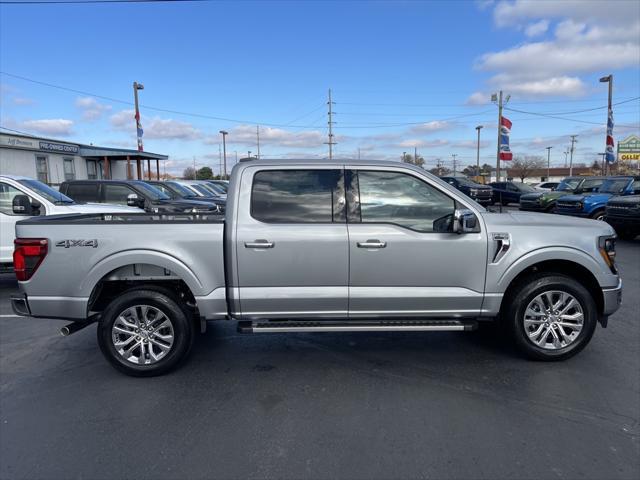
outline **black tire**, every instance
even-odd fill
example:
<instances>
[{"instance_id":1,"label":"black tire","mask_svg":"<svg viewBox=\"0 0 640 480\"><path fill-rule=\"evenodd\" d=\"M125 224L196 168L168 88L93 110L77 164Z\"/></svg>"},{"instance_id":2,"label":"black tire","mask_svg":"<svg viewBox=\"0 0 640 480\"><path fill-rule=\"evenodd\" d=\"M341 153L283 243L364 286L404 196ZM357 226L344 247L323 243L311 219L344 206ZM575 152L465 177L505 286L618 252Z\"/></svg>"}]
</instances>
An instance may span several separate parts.
<instances>
[{"instance_id":1,"label":"black tire","mask_svg":"<svg viewBox=\"0 0 640 480\"><path fill-rule=\"evenodd\" d=\"M531 275L523 280L507 298L502 320L512 337L518 350L530 359L545 361L556 361L565 360L580 352L589 342L596 328L598 315L596 303L587 289L580 283L571 277L556 273L540 273ZM544 292L551 290L562 291L571 295L580 303L584 316L582 329L576 338L567 346L554 350L542 348L530 340L525 330L524 319L525 309L534 298Z\"/></svg>"},{"instance_id":2,"label":"black tire","mask_svg":"<svg viewBox=\"0 0 640 480\"><path fill-rule=\"evenodd\" d=\"M552 204L546 208L545 213L554 214L556 209L555 204Z\"/></svg>"},{"instance_id":3,"label":"black tire","mask_svg":"<svg viewBox=\"0 0 640 480\"><path fill-rule=\"evenodd\" d=\"M591 219L597 220L604 221L605 211L604 209L600 209L593 212L590 216Z\"/></svg>"},{"instance_id":4,"label":"black tire","mask_svg":"<svg viewBox=\"0 0 640 480\"><path fill-rule=\"evenodd\" d=\"M112 301L104 311L98 324L97 333L98 343L103 354L113 367L125 374L138 377L147 377L161 375L176 367L188 354L192 346L195 334L194 324L187 311L182 309L169 290L160 287L148 286L146 287L137 287L128 291ZM168 353L154 363L148 364L135 364L121 356L116 349L112 337L112 330L114 323L125 309L138 305L151 306L160 311L170 320L173 331L173 342Z\"/></svg>"}]
</instances>

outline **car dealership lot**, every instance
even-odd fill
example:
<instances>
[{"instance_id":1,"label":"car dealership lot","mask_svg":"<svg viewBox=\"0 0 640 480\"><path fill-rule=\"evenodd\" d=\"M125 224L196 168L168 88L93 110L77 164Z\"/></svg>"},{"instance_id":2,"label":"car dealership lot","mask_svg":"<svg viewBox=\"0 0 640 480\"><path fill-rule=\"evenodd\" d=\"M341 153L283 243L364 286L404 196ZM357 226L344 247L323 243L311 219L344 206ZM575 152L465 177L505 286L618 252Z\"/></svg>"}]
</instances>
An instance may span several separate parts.
<instances>
[{"instance_id":1,"label":"car dealership lot","mask_svg":"<svg viewBox=\"0 0 640 480\"><path fill-rule=\"evenodd\" d=\"M111 369L98 350L94 325L66 339L57 333L63 322L12 317L8 297L18 289L11 275L0 275L0 478L212 478L419 478L637 478L640 473L640 375L640 238L632 242L618 242L618 261L624 280L623 304L606 329L598 328L591 344L579 355L563 363L537 363L524 360L498 342L491 329L469 333L399 333L238 335L232 323L211 325L208 333L198 338L188 363L164 377L137 379L124 376Z\"/></svg>"}]
</instances>

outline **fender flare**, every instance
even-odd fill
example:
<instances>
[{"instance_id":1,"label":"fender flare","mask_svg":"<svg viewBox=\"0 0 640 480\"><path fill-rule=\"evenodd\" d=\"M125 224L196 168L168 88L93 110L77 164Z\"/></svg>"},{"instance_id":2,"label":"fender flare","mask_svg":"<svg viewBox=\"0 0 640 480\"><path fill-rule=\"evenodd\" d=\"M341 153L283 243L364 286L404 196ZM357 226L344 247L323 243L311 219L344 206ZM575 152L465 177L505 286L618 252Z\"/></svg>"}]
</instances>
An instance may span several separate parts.
<instances>
[{"instance_id":1,"label":"fender flare","mask_svg":"<svg viewBox=\"0 0 640 480\"><path fill-rule=\"evenodd\" d=\"M203 286L199 279L189 267L178 259L165 253L153 250L147 250L138 249L115 252L104 258L92 267L80 285L79 289L81 296L89 297L99 282L109 273L121 267L134 264L147 264L157 266L169 270L182 279L195 296L208 294L209 292L204 291Z\"/></svg>"},{"instance_id":2,"label":"fender flare","mask_svg":"<svg viewBox=\"0 0 640 480\"><path fill-rule=\"evenodd\" d=\"M599 285L603 284L603 274L606 275L602 270L600 264L591 256L584 251L569 247L563 246L551 246L534 250L520 257L512 263L503 273L498 281L497 287L497 291L504 293L508 288L517 276L528 268L536 264L547 261L565 261L574 263L587 269L594 277Z\"/></svg>"}]
</instances>

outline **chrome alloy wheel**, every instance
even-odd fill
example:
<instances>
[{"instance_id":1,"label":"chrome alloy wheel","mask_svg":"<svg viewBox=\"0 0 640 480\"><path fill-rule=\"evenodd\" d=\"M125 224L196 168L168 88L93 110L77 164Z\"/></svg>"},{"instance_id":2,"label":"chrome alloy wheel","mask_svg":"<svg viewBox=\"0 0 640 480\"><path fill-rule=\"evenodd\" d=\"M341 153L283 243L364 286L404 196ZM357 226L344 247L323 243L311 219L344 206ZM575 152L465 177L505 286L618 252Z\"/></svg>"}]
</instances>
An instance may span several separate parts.
<instances>
[{"instance_id":1,"label":"chrome alloy wheel","mask_svg":"<svg viewBox=\"0 0 640 480\"><path fill-rule=\"evenodd\" d=\"M112 328L112 343L119 355L129 362L140 365L149 365L157 362L166 356L170 351L174 342L174 332L173 325L170 320L162 311L155 307L147 305L136 305L126 309L117 316Z\"/></svg>"},{"instance_id":2,"label":"chrome alloy wheel","mask_svg":"<svg viewBox=\"0 0 640 480\"><path fill-rule=\"evenodd\" d=\"M556 350L566 347L575 341L583 328L584 320L583 308L576 298L565 292L557 290L542 292L532 300L527 307L524 314L524 328L529 340L539 347L550 350Z\"/></svg>"}]
</instances>

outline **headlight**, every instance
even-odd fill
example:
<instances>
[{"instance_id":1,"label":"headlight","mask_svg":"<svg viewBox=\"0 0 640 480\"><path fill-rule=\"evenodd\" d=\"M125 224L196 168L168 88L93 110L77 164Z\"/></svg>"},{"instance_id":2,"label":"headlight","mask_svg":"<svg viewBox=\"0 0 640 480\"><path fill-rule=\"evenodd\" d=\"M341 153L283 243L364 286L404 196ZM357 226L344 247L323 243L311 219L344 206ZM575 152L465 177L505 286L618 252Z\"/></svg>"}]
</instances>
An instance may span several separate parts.
<instances>
[{"instance_id":1,"label":"headlight","mask_svg":"<svg viewBox=\"0 0 640 480\"><path fill-rule=\"evenodd\" d=\"M609 267L613 273L617 274L617 270L615 266L615 259L616 255L615 246L615 237L608 236L598 237L598 248L602 257Z\"/></svg>"},{"instance_id":2,"label":"headlight","mask_svg":"<svg viewBox=\"0 0 640 480\"><path fill-rule=\"evenodd\" d=\"M583 209L584 204L581 202L577 202L576 205L577 209Z\"/></svg>"}]
</instances>

